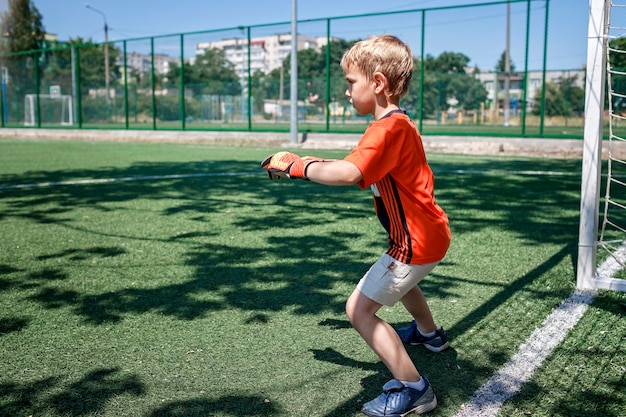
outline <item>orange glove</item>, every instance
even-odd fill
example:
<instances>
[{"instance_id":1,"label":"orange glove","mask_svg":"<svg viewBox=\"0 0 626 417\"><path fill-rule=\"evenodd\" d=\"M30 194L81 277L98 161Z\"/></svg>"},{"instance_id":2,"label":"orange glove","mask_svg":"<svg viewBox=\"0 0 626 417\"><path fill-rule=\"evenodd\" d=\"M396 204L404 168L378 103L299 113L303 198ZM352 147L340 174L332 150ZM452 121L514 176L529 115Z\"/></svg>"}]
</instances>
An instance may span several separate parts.
<instances>
[{"instance_id":1,"label":"orange glove","mask_svg":"<svg viewBox=\"0 0 626 417\"><path fill-rule=\"evenodd\" d=\"M295 154L288 152L278 152L278 153L271 155L263 161L261 163L261 167L267 171L269 179L279 179L284 178L299 179L303 179L307 180L306 173L308 166L312 163L323 161L323 159L308 156L303 158Z\"/></svg>"}]
</instances>

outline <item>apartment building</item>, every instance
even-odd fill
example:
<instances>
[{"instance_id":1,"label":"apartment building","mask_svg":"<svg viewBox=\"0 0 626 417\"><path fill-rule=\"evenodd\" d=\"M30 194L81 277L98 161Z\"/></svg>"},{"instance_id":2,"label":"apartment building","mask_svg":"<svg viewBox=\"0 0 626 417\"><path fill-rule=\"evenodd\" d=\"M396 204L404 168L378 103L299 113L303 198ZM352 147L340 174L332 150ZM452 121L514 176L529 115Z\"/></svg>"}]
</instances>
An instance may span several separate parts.
<instances>
[{"instance_id":1,"label":"apartment building","mask_svg":"<svg viewBox=\"0 0 626 417\"><path fill-rule=\"evenodd\" d=\"M291 52L292 37L291 33L286 33L267 36L250 38L250 69L251 73L258 71L268 73L277 68L280 68L284 60ZM242 79L246 77L248 65L248 51L247 38L239 38L235 37L211 42L204 42L196 44L196 56L203 54L207 49L221 49L225 51L225 58L229 61L233 63L237 72ZM327 37L313 37L298 35L297 40L297 50L309 49L313 49L318 52L322 46L326 45L327 41Z\"/></svg>"},{"instance_id":2,"label":"apartment building","mask_svg":"<svg viewBox=\"0 0 626 417\"><path fill-rule=\"evenodd\" d=\"M487 99L493 102L503 101L505 93L505 75L501 73L485 71L475 74L475 77L479 79L484 86L488 93ZM581 69L579 70L550 70L545 72L545 83L558 83L560 79L571 78L575 78L574 85L585 89L585 71ZM509 94L513 109L524 96L523 91L524 72L516 72L510 74L509 83ZM528 77L527 88L528 106L532 106L536 95L543 84L543 71L528 71ZM466 71L471 74L471 68Z\"/></svg>"},{"instance_id":3,"label":"apartment building","mask_svg":"<svg viewBox=\"0 0 626 417\"><path fill-rule=\"evenodd\" d=\"M136 69L140 74L149 73L151 70L151 66L152 56L149 54L142 54L135 52L130 52L126 54L126 62L128 68ZM170 56L163 54L154 54L154 68L156 74L164 74L168 72L171 63L180 63L180 58ZM122 66L123 64L123 56L118 57L117 65Z\"/></svg>"}]
</instances>

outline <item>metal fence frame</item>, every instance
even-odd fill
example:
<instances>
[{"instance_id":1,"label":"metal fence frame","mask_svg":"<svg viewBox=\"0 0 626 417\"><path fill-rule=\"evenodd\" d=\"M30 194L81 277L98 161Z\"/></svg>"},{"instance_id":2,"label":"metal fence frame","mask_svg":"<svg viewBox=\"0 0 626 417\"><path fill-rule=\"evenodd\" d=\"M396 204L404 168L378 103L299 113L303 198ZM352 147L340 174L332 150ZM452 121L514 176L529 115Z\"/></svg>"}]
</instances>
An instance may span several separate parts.
<instances>
[{"instance_id":1,"label":"metal fence frame","mask_svg":"<svg viewBox=\"0 0 626 417\"><path fill-rule=\"evenodd\" d=\"M252 31L276 26L287 25L288 21L269 24L247 26L128 39L97 44L63 46L39 50L0 55L0 60L24 57L32 63L33 90L23 94L35 94L36 120L32 127L38 128L55 126L43 126L41 118L42 110L40 96L48 92L42 92L42 83L38 57L70 49L72 60L72 97L76 109L75 128L178 130L201 130L286 131L289 125L258 124L253 121L253 110L251 56ZM545 95L549 18L549 0L504 0L468 5L439 7L305 20L298 21L298 25L310 23L325 23L326 45L330 45L332 38L331 24L345 20L387 16L416 15L420 17L418 24L420 31L420 47L416 57L422 64L426 58L426 24L429 13L458 9L504 5L509 6L517 3L526 4L525 47L523 70L517 73L522 75L523 98L519 125L510 127L493 124L469 124L458 127L452 126L424 126L428 116L424 113L424 85L427 76L431 75L420 64L418 73L413 77L419 91L419 105L412 115L421 130L427 129L450 135L477 135L539 137L582 137L582 126L564 135L546 131ZM188 122L190 113L185 99L189 85L185 83L185 69L188 64L185 54L185 40L192 36L234 32L245 34L247 57L246 77L240 102L242 122L230 127L197 127ZM110 85L106 84L107 122L96 126L85 123L85 86L81 79L81 52L87 52L87 48L109 46L121 44L121 76L123 84L114 86L122 91L122 122L113 123L112 108L110 101ZM158 96L155 73L155 41L178 38L180 79L178 90L178 123L160 127L161 120L158 115ZM541 113L531 132L527 116L528 68L529 43L531 27L531 3L543 3L545 7L543 27L543 47ZM129 80L128 44L149 41L150 70L149 102L150 108L149 121L139 127L132 123L131 106L131 96L137 102L137 87L133 93ZM323 108L323 123L314 126L300 125L300 131L343 132L354 130L333 122L331 114L331 49L326 47L325 90ZM13 127L6 116L8 106L5 78L3 77L2 89L3 93L0 103L0 127ZM90 99L99 100L97 89L95 93L89 92Z\"/></svg>"}]
</instances>

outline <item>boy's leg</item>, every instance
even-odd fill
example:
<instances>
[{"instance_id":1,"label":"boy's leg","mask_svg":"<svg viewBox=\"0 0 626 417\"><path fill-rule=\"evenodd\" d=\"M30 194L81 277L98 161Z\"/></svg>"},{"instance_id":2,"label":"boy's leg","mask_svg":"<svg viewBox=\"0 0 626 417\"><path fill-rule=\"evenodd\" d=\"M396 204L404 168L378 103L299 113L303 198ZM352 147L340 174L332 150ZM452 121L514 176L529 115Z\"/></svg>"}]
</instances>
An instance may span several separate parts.
<instances>
[{"instance_id":1,"label":"boy's leg","mask_svg":"<svg viewBox=\"0 0 626 417\"><path fill-rule=\"evenodd\" d=\"M355 289L346 304L346 310L352 325L386 365L395 378L383 385L383 393L379 396L363 405L362 412L371 417L399 417L413 412L421 414L433 410L437 405L437 398L430 384L425 377L421 377L407 353L395 330L388 324L376 316L376 312L380 309L381 305L362 294L359 289Z\"/></svg>"},{"instance_id":2,"label":"boy's leg","mask_svg":"<svg viewBox=\"0 0 626 417\"><path fill-rule=\"evenodd\" d=\"M437 328L425 297L419 286L416 286L406 294L405 294L401 301L407 310L413 317L420 332L427 333L435 332Z\"/></svg>"},{"instance_id":3,"label":"boy's leg","mask_svg":"<svg viewBox=\"0 0 626 417\"><path fill-rule=\"evenodd\" d=\"M413 382L419 380L420 376L401 341L393 327L379 318L376 314L382 305L368 298L356 288L346 303L346 312L352 325L366 342L380 358L397 380Z\"/></svg>"},{"instance_id":4,"label":"boy's leg","mask_svg":"<svg viewBox=\"0 0 626 417\"><path fill-rule=\"evenodd\" d=\"M414 286L401 300L404 306L415 319L408 327L400 328L396 330L403 343L413 345L422 345L432 352L441 352L449 347L449 343L444 329L436 327L430 310L422 291L418 286Z\"/></svg>"}]
</instances>

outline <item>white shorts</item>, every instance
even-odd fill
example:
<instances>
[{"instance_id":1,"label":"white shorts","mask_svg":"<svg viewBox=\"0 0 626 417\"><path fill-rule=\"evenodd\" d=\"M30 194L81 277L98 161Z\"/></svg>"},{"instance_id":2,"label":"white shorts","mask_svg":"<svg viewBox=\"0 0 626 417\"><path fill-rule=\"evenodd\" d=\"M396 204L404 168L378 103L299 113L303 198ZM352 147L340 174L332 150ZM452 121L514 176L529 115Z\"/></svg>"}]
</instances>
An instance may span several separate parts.
<instances>
[{"instance_id":1,"label":"white shorts","mask_svg":"<svg viewBox=\"0 0 626 417\"><path fill-rule=\"evenodd\" d=\"M361 279L357 285L357 289L368 298L383 305L392 306L413 288L437 266L439 262L417 265L401 263L385 253L379 260L375 262L367 272Z\"/></svg>"}]
</instances>

